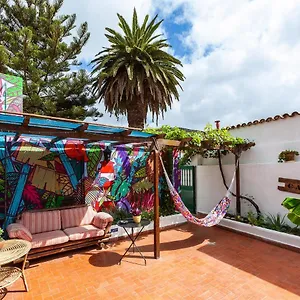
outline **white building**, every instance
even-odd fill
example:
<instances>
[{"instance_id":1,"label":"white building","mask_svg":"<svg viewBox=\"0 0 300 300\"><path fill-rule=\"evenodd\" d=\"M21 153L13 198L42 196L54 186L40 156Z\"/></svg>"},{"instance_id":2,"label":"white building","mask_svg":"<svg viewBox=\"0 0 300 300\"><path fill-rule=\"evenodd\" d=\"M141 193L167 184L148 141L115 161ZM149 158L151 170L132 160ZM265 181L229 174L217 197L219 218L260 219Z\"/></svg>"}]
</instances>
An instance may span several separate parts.
<instances>
[{"instance_id":1,"label":"white building","mask_svg":"<svg viewBox=\"0 0 300 300\"><path fill-rule=\"evenodd\" d=\"M238 137L246 138L257 144L249 150L243 153L240 162L241 184L241 194L252 196L260 208L263 213L275 215L279 212L282 216L288 212L281 204L286 197L291 196L300 198L300 194L296 194L279 191L278 186L283 184L278 182L278 178L281 177L292 179L300 179L300 157L296 157L296 162L278 163L278 156L280 152L287 149L300 151L300 113L296 112L290 114L286 114L259 120L230 127L231 134ZM225 194L226 190L223 184L219 168L217 159L206 159L198 156L193 159L192 165L196 165L196 211L205 213L209 212ZM230 154L222 158L223 167L227 183L229 184L234 172L234 156ZM249 209L253 210L243 203L242 210L245 214ZM231 204L230 211L235 211L235 200Z\"/></svg>"}]
</instances>

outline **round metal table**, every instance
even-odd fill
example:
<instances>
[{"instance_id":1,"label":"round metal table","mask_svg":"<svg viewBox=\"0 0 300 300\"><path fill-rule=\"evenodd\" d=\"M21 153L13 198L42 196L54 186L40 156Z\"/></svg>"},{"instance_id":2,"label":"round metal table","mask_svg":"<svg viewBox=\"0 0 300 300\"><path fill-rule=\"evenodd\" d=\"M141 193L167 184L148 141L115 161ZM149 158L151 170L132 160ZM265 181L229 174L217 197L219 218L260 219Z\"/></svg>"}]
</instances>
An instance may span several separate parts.
<instances>
[{"instance_id":1,"label":"round metal table","mask_svg":"<svg viewBox=\"0 0 300 300\"><path fill-rule=\"evenodd\" d=\"M0 241L0 289L5 288L13 283L18 279L22 277L26 291L28 291L28 287L25 276L24 271L28 253L31 248L31 243L27 241L16 239ZM24 258L22 266L22 269L15 267L1 267L4 265L22 258L23 256Z\"/></svg>"},{"instance_id":2,"label":"round metal table","mask_svg":"<svg viewBox=\"0 0 300 300\"><path fill-rule=\"evenodd\" d=\"M141 256L144 260L145 266L146 264L146 260L144 256L135 243L135 242L143 230L146 225L147 227L150 223L150 221L145 219L142 219L140 223L136 223L132 220L122 220L117 223L118 226L122 227L130 239L131 241L131 243L129 247L125 252L121 258L119 262L120 265L123 258L124 258L128 251L132 248L134 253L135 248L136 249L137 249ZM136 236L134 236L134 229L136 228L140 229L137 232ZM131 227L131 233L128 232L127 229L130 229Z\"/></svg>"}]
</instances>

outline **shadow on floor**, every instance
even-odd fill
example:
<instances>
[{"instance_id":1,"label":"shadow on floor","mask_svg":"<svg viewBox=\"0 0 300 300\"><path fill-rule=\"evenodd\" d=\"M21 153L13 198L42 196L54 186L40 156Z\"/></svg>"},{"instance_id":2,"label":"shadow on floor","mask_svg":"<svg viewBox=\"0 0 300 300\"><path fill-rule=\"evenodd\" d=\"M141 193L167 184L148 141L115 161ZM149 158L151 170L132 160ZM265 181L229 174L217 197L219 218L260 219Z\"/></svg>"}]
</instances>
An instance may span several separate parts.
<instances>
[{"instance_id":1,"label":"shadow on floor","mask_svg":"<svg viewBox=\"0 0 300 300\"><path fill-rule=\"evenodd\" d=\"M209 243L205 235L200 232L198 226L191 224L186 224L184 225L176 227L170 230L174 231L187 233L185 232L188 232L192 235L188 238L183 240L167 241L163 241L161 237L160 246L160 251L169 251L193 247L201 244L206 241ZM153 244L147 245L139 245L140 241L138 241L138 246L141 252L145 253L154 251L154 246Z\"/></svg>"},{"instance_id":2,"label":"shadow on floor","mask_svg":"<svg viewBox=\"0 0 300 300\"><path fill-rule=\"evenodd\" d=\"M119 261L121 257L122 256L118 253L109 251L104 251L94 254L92 254L89 259L89 263L94 266L101 267L109 267L117 264Z\"/></svg>"},{"instance_id":3,"label":"shadow on floor","mask_svg":"<svg viewBox=\"0 0 300 300\"><path fill-rule=\"evenodd\" d=\"M241 234L231 232L219 227L212 228L200 228L199 231L209 239L215 241L215 247L201 247L197 250L216 259L255 276L290 292L300 296L300 287L299 283L300 275L300 255L298 253L245 236Z\"/></svg>"}]
</instances>

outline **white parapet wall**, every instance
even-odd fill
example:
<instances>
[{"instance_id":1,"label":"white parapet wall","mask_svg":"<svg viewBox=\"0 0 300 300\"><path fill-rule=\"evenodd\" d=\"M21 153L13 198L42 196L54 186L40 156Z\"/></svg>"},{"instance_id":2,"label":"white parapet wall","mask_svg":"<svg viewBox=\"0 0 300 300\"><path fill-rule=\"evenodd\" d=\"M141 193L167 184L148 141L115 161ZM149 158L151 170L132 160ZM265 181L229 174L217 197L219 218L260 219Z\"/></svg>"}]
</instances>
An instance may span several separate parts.
<instances>
[{"instance_id":1,"label":"white parapet wall","mask_svg":"<svg viewBox=\"0 0 300 300\"><path fill-rule=\"evenodd\" d=\"M274 242L300 249L300 237L295 235L285 233L267 229L265 228L254 226L231 220L225 219L223 219L220 223L219 225L226 228L232 229L235 231L246 233L253 236L261 238L265 240Z\"/></svg>"},{"instance_id":2,"label":"white parapet wall","mask_svg":"<svg viewBox=\"0 0 300 300\"><path fill-rule=\"evenodd\" d=\"M187 222L185 218L180 214L176 214L174 215L167 216L163 217L160 217L160 228L162 228L162 229L166 227L173 226L185 223ZM127 236L127 235L123 228L117 225L113 225L111 229L111 238L116 238L120 237ZM149 225L144 228L143 232L148 232L154 229L154 225L153 220ZM136 228L135 230L134 228L134 233L138 232L141 228Z\"/></svg>"},{"instance_id":3,"label":"white parapet wall","mask_svg":"<svg viewBox=\"0 0 300 300\"><path fill-rule=\"evenodd\" d=\"M281 206L282 201L287 197L300 197L300 195L279 191L278 186L283 184L278 182L278 178L281 177L296 179L300 179L300 162L293 162L289 163L240 164L241 188L241 194L254 197L254 201L258 204L263 213L275 215L279 213L283 216L288 212L285 208ZM226 194L226 190L223 184L220 172L218 165L202 165L196 167L196 204L197 212L208 213L218 202ZM224 165L223 168L228 186L234 171L234 165ZM250 210L255 211L255 210L242 202L242 208L245 214ZM235 201L231 202L230 211L235 212ZM287 224L292 225L288 220ZM235 185L233 190L235 193Z\"/></svg>"}]
</instances>

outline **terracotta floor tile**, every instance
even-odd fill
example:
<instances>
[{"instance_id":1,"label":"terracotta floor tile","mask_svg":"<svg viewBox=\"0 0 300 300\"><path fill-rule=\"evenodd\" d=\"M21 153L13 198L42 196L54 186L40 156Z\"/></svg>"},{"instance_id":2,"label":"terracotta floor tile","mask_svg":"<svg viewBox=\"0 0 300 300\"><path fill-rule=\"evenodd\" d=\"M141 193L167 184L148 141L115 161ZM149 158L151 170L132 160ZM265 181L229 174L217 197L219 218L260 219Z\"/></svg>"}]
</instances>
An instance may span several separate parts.
<instances>
[{"instance_id":1,"label":"terracotta floor tile","mask_svg":"<svg viewBox=\"0 0 300 300\"><path fill-rule=\"evenodd\" d=\"M127 239L114 243L104 250L98 250L89 248L50 257L37 261L32 261L30 268L25 270L30 292L20 292L25 289L21 280L8 288L8 292L4 299L65 300L120 299L147 299L151 300L168 299L176 299L239 300L300 299L300 290L299 279L300 267L295 266L294 262L300 259L300 254L218 228L204 228L186 224L161 233L161 258L157 260L153 259L153 234L140 236L137 244L147 259L147 266L143 265L142 259L138 257L136 253L131 253L120 265L116 264L130 243Z\"/></svg>"}]
</instances>

